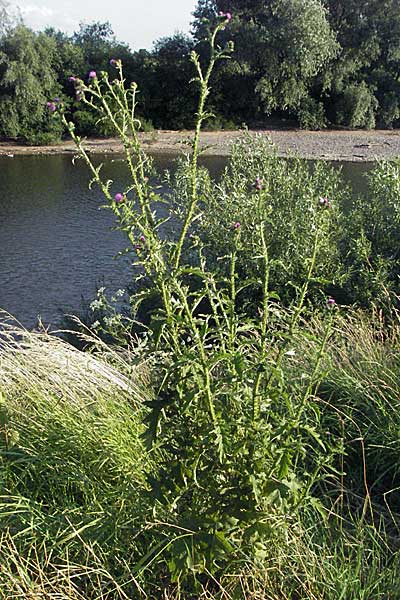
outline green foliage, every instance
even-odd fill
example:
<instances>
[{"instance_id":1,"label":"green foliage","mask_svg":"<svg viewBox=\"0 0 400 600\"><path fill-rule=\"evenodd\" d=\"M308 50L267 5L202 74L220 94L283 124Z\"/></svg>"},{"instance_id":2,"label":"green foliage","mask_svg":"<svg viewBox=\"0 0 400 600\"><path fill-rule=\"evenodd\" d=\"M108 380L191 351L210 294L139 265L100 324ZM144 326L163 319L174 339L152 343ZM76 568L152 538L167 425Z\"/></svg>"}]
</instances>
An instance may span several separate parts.
<instances>
[{"instance_id":1,"label":"green foliage","mask_svg":"<svg viewBox=\"0 0 400 600\"><path fill-rule=\"evenodd\" d=\"M50 118L46 106L46 100L58 94L59 90L54 67L56 54L56 47L53 41L44 34L36 35L21 24L0 40L0 134L9 137L20 137L28 142L33 141L40 135L44 135L51 139L56 140L60 138L61 130L59 121Z\"/></svg>"},{"instance_id":2,"label":"green foliage","mask_svg":"<svg viewBox=\"0 0 400 600\"><path fill-rule=\"evenodd\" d=\"M238 129L237 125L231 120L227 120L222 117L217 116L213 116L209 118L204 127L204 130L209 131L216 131L225 130L230 131Z\"/></svg>"},{"instance_id":3,"label":"green foliage","mask_svg":"<svg viewBox=\"0 0 400 600\"><path fill-rule=\"evenodd\" d=\"M337 114L336 120L338 124L349 126L352 128L358 128L356 127L371 129L375 127L375 113L378 106L378 102L364 81L359 84L354 84L347 86L338 100L336 108Z\"/></svg>"},{"instance_id":4,"label":"green foliage","mask_svg":"<svg viewBox=\"0 0 400 600\"><path fill-rule=\"evenodd\" d=\"M113 64L117 78L104 72L86 82L79 78L74 83L82 106L119 134L132 181L123 189L102 178L102 165L94 166L63 103L54 111L72 136L117 222L135 256L130 318L104 315L105 297L102 289L93 307L102 318L93 329L107 329L121 345L111 350L97 337L81 334L93 354L79 353L57 339L4 329L0 357L0 479L4 493L0 497L1 547L0 591L11 597L22 589L54 596L55 577L69 599L149 597L204 598L251 598L279 599L396 597L399 573L397 500L399 483L398 362L396 356L400 327L393 305L390 332L382 319L367 321L355 313L343 319L334 298L327 299L323 287L348 284L353 260L367 260L377 288L390 301L388 254L398 239L399 165L381 165L370 177L376 203L348 206L348 191L340 188L340 177L321 162L309 169L302 161L278 159L262 137L248 137L234 146L231 161L218 184L198 165L200 129L210 116L205 107L215 64L231 56L232 45L216 45L231 20L222 14L210 36L207 63L195 52L190 53L199 92L196 126L190 152L170 179L171 192L160 195L160 187L149 179L153 165L138 142L137 85L127 85L119 59ZM148 321L139 318L144 303L151 306ZM376 250L377 260L364 252L368 246Z\"/></svg>"},{"instance_id":5,"label":"green foliage","mask_svg":"<svg viewBox=\"0 0 400 600\"><path fill-rule=\"evenodd\" d=\"M400 474L398 457L400 441L399 404L398 387L400 364L398 357L399 337L399 313L394 313L391 327L388 327L380 312L374 311L369 315L351 312L341 317L337 322L337 332L329 341L327 355L331 363L320 393L340 411L344 411L348 418L343 434L348 448L345 459L346 464L345 469L352 488L360 493L365 485L364 474L361 468L363 460L372 502L383 504L391 511L397 511L399 498ZM337 431L340 429L340 422L333 423L332 415L328 415L331 422L323 425ZM319 323L320 331L319 335L323 335L323 324Z\"/></svg>"},{"instance_id":6,"label":"green foliage","mask_svg":"<svg viewBox=\"0 0 400 600\"><path fill-rule=\"evenodd\" d=\"M349 1L325 0L331 26L336 33L342 50L321 78L321 83L328 96L327 108L330 118L339 124L345 124L354 127L374 127L375 121L388 125L395 125L397 118L397 110L400 100L398 93L398 77L399 65L398 56L400 21L397 0L353 0ZM389 112L386 103L387 95L391 96ZM355 104L354 110L351 103Z\"/></svg>"},{"instance_id":7,"label":"green foliage","mask_svg":"<svg viewBox=\"0 0 400 600\"><path fill-rule=\"evenodd\" d=\"M141 439L143 402L148 396L144 382L146 369L137 370L116 352L108 351L94 357L80 352L55 337L28 333L6 323L2 314L2 350L0 360L0 518L0 558L2 566L0 574L0 597L12 597L4 590L17 587L18 574L26 568L26 580L20 582L19 590L27 589L19 598L27 598L39 584L38 575L41 571L45 581L53 572L60 586L62 580L69 585L65 597L69 599L78 587L87 599L99 585L103 594L111 593L114 586L111 572L127 585L129 590L136 589L119 553L122 548L126 556L137 549L134 532L141 510L146 471L151 467L151 455L145 454ZM19 566L16 573L11 566L16 555ZM35 554L36 568L30 565L31 553ZM68 574L62 575L64 566L72 568ZM90 562L92 568L83 567ZM76 597L83 598L76 590Z\"/></svg>"},{"instance_id":8,"label":"green foliage","mask_svg":"<svg viewBox=\"0 0 400 600\"><path fill-rule=\"evenodd\" d=\"M334 34L329 25L326 11L318 0L275 0L266 4L262 3L233 2L229 7L233 15L232 26L229 30L229 36L233 39L236 51L233 57L236 64L236 73L232 73L233 69L230 65L224 68L224 78L236 78L236 86L250 87L250 97L256 91L259 98L257 110L264 115L276 110L298 109L300 105L308 96L308 90L313 77L323 70L327 63L336 55L338 48ZM226 2L220 1L200 3L195 15L198 25L194 30L198 40L204 33L204 18L211 18L212 6L217 11L226 9ZM229 96L225 93L224 100Z\"/></svg>"},{"instance_id":9,"label":"green foliage","mask_svg":"<svg viewBox=\"0 0 400 600\"><path fill-rule=\"evenodd\" d=\"M87 76L87 72L93 69L102 70L107 70L109 67L109 62L110 58L115 58L124 59L129 53L129 49L127 45L116 40L110 23L93 22L89 24L80 23L79 31L74 33L71 40L75 46L81 49L84 57L86 72L76 72L73 74Z\"/></svg>"},{"instance_id":10,"label":"green foliage","mask_svg":"<svg viewBox=\"0 0 400 600\"><path fill-rule=\"evenodd\" d=\"M303 129L317 130L324 129L327 125L327 121L323 104L308 96L302 100L297 114L300 127Z\"/></svg>"},{"instance_id":11,"label":"green foliage","mask_svg":"<svg viewBox=\"0 0 400 600\"><path fill-rule=\"evenodd\" d=\"M207 33L207 20L213 22L217 10L230 10L233 15L233 26L229 33L235 42L236 52L230 64L221 66L217 75L218 89L215 93L216 111L223 110L227 101L230 116L234 115L247 122L259 123L265 113L279 110L278 115L289 114L297 117L302 127L319 129L329 122L352 127L374 127L376 122L385 126L397 126L400 99L398 85L400 19L397 0L366 0L309 2L277 1L266 3L242 0L228 3L223 0L201 0L195 12L194 35L200 41ZM256 88L259 98L255 103L253 93ZM248 110L244 115L246 103Z\"/></svg>"},{"instance_id":12,"label":"green foliage","mask_svg":"<svg viewBox=\"0 0 400 600\"><path fill-rule=\"evenodd\" d=\"M320 302L322 289L327 293L333 285L339 285L342 277L342 259L340 255L340 243L343 232L343 207L350 202L350 193L342 182L339 172L322 161L315 162L312 168L305 161L295 158L289 160L277 157L274 148L264 136L248 135L233 145L230 162L220 181L214 182L204 179L201 198L202 215L195 232L200 236L207 259L222 268L223 264L220 258L230 254L232 243L231 229L234 222L240 222L240 251L235 262L240 279L259 279L260 263L254 257L258 256L256 229L257 210L262 210L262 218L266 225L265 233L269 258L269 285L285 304L295 297L307 276L309 259L312 254L316 230L320 227L320 237L313 275L309 285L308 296ZM182 163L173 180L174 200L180 204L187 195L187 182L186 165ZM259 180L261 191L255 188ZM250 290L246 289L246 297L250 297ZM327 198L327 204L321 204Z\"/></svg>"},{"instance_id":13,"label":"green foliage","mask_svg":"<svg viewBox=\"0 0 400 600\"><path fill-rule=\"evenodd\" d=\"M171 523L139 565L146 570L162 546L162 555L172 579L192 580L192 576L210 571L218 575L244 549L256 558L263 556L272 524L285 520L302 506L323 466L327 471L336 446L319 434L317 411L310 397L321 376L319 362L330 333L331 319L327 322L326 332L314 360L315 370L310 378L288 383L283 376L283 369L290 352L290 341L298 327L310 286L319 272L337 210L316 198L313 186L328 193L333 184L317 166L311 179L299 168L295 177L302 173L310 191L299 211L307 211L309 235L294 267L303 269L296 279L294 301L288 310L275 307L276 292L271 287L277 262L274 245L281 243L270 234L273 212L279 213L280 200L272 187L250 191L241 171L243 163L254 178L261 165L252 162L252 154L265 161L265 148L237 149L232 160L232 170L221 186L223 197L227 188L240 205L245 191L249 200L240 223L231 207L219 207L229 211L229 221L216 224L225 234L225 244L218 241L222 255L213 258L203 238L202 214L215 209L200 190L201 175L198 169L198 146L201 123L209 116L204 107L214 63L227 56L230 48L216 50L215 37L228 23L222 16L210 39L210 63L204 70L195 52L191 55L200 89L198 116L192 150L182 177L186 183L183 195L179 189L179 206L171 194L168 204L178 223L176 238L166 240L158 233L164 219L158 219L155 207L159 200L148 181L149 161L143 154L137 139L138 122L133 115L136 103L136 85L126 92L121 63L116 64L120 80L110 82L106 73L86 86L82 80L75 83L84 104L109 118L123 141L133 184L113 198L109 183L101 180L100 169L93 166L71 124L63 119L108 201L135 252L141 269L136 284L146 275L149 287L140 289L130 298L134 311L148 295L160 298L161 306L153 312L142 350L152 368L155 397L148 404L146 441L160 459L149 479L149 503L156 518ZM243 288L258 296L256 317L242 310L238 303ZM257 271L245 272L246 259L256 257ZM186 261L188 253L196 256L196 261ZM209 486L210 477L216 484Z\"/></svg>"},{"instance_id":14,"label":"green foliage","mask_svg":"<svg viewBox=\"0 0 400 600\"><path fill-rule=\"evenodd\" d=\"M58 83L66 94L70 93L73 89L72 85L68 85L68 77L72 75L81 73L82 75L88 71L87 64L87 58L85 54L84 46L72 39L62 32L51 28L46 28L45 33L56 45L56 67Z\"/></svg>"},{"instance_id":15,"label":"green foliage","mask_svg":"<svg viewBox=\"0 0 400 600\"><path fill-rule=\"evenodd\" d=\"M389 337L384 322L356 313L335 318L335 332L329 340L324 357L324 377L318 397L325 407L320 416L330 444L342 444L344 453L336 456L340 476L316 483L322 500L331 510L329 519L306 504L303 510L282 519L272 503L267 514L243 541L239 558L219 580L204 577L197 590L179 581L172 583L165 569L193 569L192 530L174 527L168 514L162 524L149 515L146 475L154 472L154 451L148 454L142 442L143 400L153 397L146 386L148 366L135 366L134 354L100 344L95 355L83 354L48 334L27 333L3 323L3 345L0 357L0 563L0 596L26 598L40 595L55 600L63 593L66 600L124 600L146 594L148 598L187 599L203 595L211 600L223 600L227 593L242 600L256 595L267 600L323 598L336 600L338 596L383 598L396 597L399 574L398 554L388 546L396 541L398 458L398 361L395 354L399 339L399 322L395 323ZM325 331L325 321L318 318L303 325L292 342L294 351L283 364L286 382L299 380L299 373L312 373L313 360ZM220 479L211 472L205 492L211 493ZM364 455L368 479L364 483L362 469ZM255 559L243 550L250 543ZM376 526L372 524L368 513L373 509ZM202 537L203 547L207 557L206 536ZM220 537L220 552L227 549ZM149 569L140 572L146 563L151 563ZM346 475L339 461L345 460ZM275 431L275 447L280 443Z\"/></svg>"},{"instance_id":16,"label":"green foliage","mask_svg":"<svg viewBox=\"0 0 400 600\"><path fill-rule=\"evenodd\" d=\"M143 91L144 97L140 105L140 110L150 117L157 128L188 129L193 127L193 115L195 111L197 102L196 87L189 84L193 74L190 65L190 54L194 49L194 44L188 36L181 34L174 34L173 36L162 38L155 43L153 51L148 59L146 71L141 78L134 76Z\"/></svg>"},{"instance_id":17,"label":"green foliage","mask_svg":"<svg viewBox=\"0 0 400 600\"><path fill-rule=\"evenodd\" d=\"M367 194L368 199L363 197L356 200L347 217L346 229L348 233L344 241L345 267L348 274L348 280L344 288L349 302L354 301L366 307L372 303L380 307L392 307L393 297L400 292L399 286L400 264L398 250L398 241L400 233L400 207L399 203L400 195L399 183L400 179L400 167L398 161L380 163L371 173L369 177L369 190Z\"/></svg>"},{"instance_id":18,"label":"green foliage","mask_svg":"<svg viewBox=\"0 0 400 600\"><path fill-rule=\"evenodd\" d=\"M131 297L132 315L137 322L142 301L157 299L147 326L142 322L140 352L150 369L154 396L147 404L145 440L148 448L156 457L156 467L148 474L146 496L155 523L151 528L148 552L137 562L134 572L143 576L150 568L167 569L169 580L180 582L185 590L198 589L206 573L218 578L245 555L257 563L266 559L275 529L296 521L304 510L317 511L327 519L326 508L313 492L337 477L337 456L343 452L341 438L321 426L325 415L317 394L325 377L324 358L334 328L335 310L322 296L321 308L326 312L322 334L310 348L308 368L299 371L294 344L301 331L308 297L318 298L322 287L337 282L341 228L340 205L347 195L339 192L339 177L320 162L311 171L298 159L288 163L272 155L261 138L248 139L234 147L231 162L220 183L214 185L207 174L198 168L198 144L201 124L209 117L204 107L213 68L218 59L228 56L229 49L216 50L215 37L229 21L222 16L210 39L210 62L204 69L196 52L191 55L200 89L198 117L191 153L177 170L170 194L162 200L168 215L174 216L175 234L166 237L160 228L166 223L156 212L161 199L149 182L150 161L143 153L137 138L138 121L134 117L137 87L126 89L120 61L116 66L120 79L111 81L106 73L86 85L82 80L75 83L84 104L100 115L106 115L121 137L132 178L131 185L113 195L110 181L101 180L101 167L94 167L72 124L62 117L115 215L135 254L139 273L135 279L136 289ZM122 320L112 326L124 326Z\"/></svg>"},{"instance_id":19,"label":"green foliage","mask_svg":"<svg viewBox=\"0 0 400 600\"><path fill-rule=\"evenodd\" d=\"M224 0L200 0L194 13L193 36L177 34L159 39L152 50L131 51L127 45L117 41L109 23L80 24L80 29L71 36L48 27L43 34L29 33L31 42L37 49L47 44L45 65L50 64L57 86L43 85L44 73L37 71L35 78L38 89L24 77L24 83L28 96L39 98L39 83L49 99L54 86L55 95L75 101L74 88L67 79L72 75L86 81L90 71L113 73L109 60L116 57L123 61L127 85L135 81L142 92L137 98L139 114L157 128L193 129L196 106L196 89L190 84L191 74L188 58L193 50L199 54L201 64L206 64L209 57L206 39L209 30L216 22L218 12L229 10L233 16L230 26L220 33L221 45L233 41L236 48L229 61L216 65L210 90L210 110L215 116L208 120L209 129L231 128L233 124L247 123L253 127L267 127L269 114L275 119L295 119L303 129L320 129L332 124L348 127L397 127L400 123L400 90L398 76L400 65L400 20L397 0L352 0L348 2L332 0L274 0L267 3L243 0L228 3ZM32 143L43 136L47 139L54 125L53 121L47 122L32 107L24 114L26 104L16 101L5 79L0 79L0 96L2 100L2 127L0 135L26 136L18 125L32 115L27 126ZM84 135L115 135L113 129L104 128L89 109L88 114L77 114L77 131ZM3 3L2 14L4 25L0 35L3 40L16 35L18 19L11 14L9 6ZM0 74L9 68L8 63L13 60L13 41L9 47L3 43ZM15 61L36 74L36 67L20 55ZM76 112L82 113L81 107L75 105ZM55 140L60 133L54 130Z\"/></svg>"}]
</instances>

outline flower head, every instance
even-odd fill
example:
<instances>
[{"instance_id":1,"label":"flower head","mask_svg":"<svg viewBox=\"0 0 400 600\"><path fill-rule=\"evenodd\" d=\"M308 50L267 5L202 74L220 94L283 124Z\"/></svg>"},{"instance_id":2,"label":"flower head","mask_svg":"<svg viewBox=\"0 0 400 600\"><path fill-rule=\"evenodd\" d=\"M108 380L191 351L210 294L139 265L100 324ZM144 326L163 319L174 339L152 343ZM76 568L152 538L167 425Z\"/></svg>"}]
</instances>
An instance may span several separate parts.
<instances>
[{"instance_id":1,"label":"flower head","mask_svg":"<svg viewBox=\"0 0 400 600\"><path fill-rule=\"evenodd\" d=\"M238 222L235 222L232 224L232 228L236 230L237 230L241 227L241 223L237 221Z\"/></svg>"},{"instance_id":2,"label":"flower head","mask_svg":"<svg viewBox=\"0 0 400 600\"><path fill-rule=\"evenodd\" d=\"M111 58L109 62L110 65L112 66L116 66L120 61L120 59Z\"/></svg>"},{"instance_id":3,"label":"flower head","mask_svg":"<svg viewBox=\"0 0 400 600\"><path fill-rule=\"evenodd\" d=\"M117 201L117 203L122 201L124 197L123 194L119 193L116 193L114 197L115 201L116 203Z\"/></svg>"},{"instance_id":4,"label":"flower head","mask_svg":"<svg viewBox=\"0 0 400 600\"><path fill-rule=\"evenodd\" d=\"M56 111L56 107L57 108L55 103L50 101L49 100L46 104L47 108L52 112Z\"/></svg>"},{"instance_id":5,"label":"flower head","mask_svg":"<svg viewBox=\"0 0 400 600\"><path fill-rule=\"evenodd\" d=\"M232 17L231 13L229 12L223 13L225 12L220 11L218 14L219 17L223 18L228 21L230 21Z\"/></svg>"},{"instance_id":6,"label":"flower head","mask_svg":"<svg viewBox=\"0 0 400 600\"><path fill-rule=\"evenodd\" d=\"M96 71L92 70L91 72L90 70L88 77L90 78L88 79L93 79L97 78L97 75Z\"/></svg>"},{"instance_id":7,"label":"flower head","mask_svg":"<svg viewBox=\"0 0 400 600\"><path fill-rule=\"evenodd\" d=\"M143 243L147 240L146 239L144 235L142 235L139 237L139 241Z\"/></svg>"},{"instance_id":8,"label":"flower head","mask_svg":"<svg viewBox=\"0 0 400 600\"><path fill-rule=\"evenodd\" d=\"M69 82L73 82L77 81L77 78L74 76L70 76L68 79Z\"/></svg>"},{"instance_id":9,"label":"flower head","mask_svg":"<svg viewBox=\"0 0 400 600\"><path fill-rule=\"evenodd\" d=\"M259 191L262 189L262 182L260 178L258 177L256 177L254 184L254 188Z\"/></svg>"},{"instance_id":10,"label":"flower head","mask_svg":"<svg viewBox=\"0 0 400 600\"><path fill-rule=\"evenodd\" d=\"M327 302L326 300L326 305L328 309L332 308L333 307L336 305L336 302L334 298L332 297L328 297Z\"/></svg>"},{"instance_id":11,"label":"flower head","mask_svg":"<svg viewBox=\"0 0 400 600\"><path fill-rule=\"evenodd\" d=\"M330 200L326 197L319 197L319 205L322 206L329 207L330 205Z\"/></svg>"}]
</instances>

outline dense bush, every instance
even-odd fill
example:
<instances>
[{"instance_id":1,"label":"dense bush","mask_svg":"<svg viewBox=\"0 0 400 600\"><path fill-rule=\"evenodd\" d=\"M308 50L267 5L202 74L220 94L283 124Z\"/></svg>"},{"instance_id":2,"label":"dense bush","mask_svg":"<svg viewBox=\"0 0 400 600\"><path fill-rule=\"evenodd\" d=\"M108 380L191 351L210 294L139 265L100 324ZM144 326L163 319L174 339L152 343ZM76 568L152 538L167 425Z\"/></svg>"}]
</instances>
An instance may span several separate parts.
<instances>
[{"instance_id":1,"label":"dense bush","mask_svg":"<svg viewBox=\"0 0 400 600\"><path fill-rule=\"evenodd\" d=\"M299 125L302 129L318 130L323 129L327 126L327 120L324 107L322 102L319 102L313 98L307 96L300 104L297 115L298 115Z\"/></svg>"},{"instance_id":2,"label":"dense bush","mask_svg":"<svg viewBox=\"0 0 400 600\"><path fill-rule=\"evenodd\" d=\"M360 84L355 84L349 85L338 99L336 109L337 115L336 119L338 124L348 126L352 128L363 128L372 129L375 125L375 115L378 104L376 99L366 84L363 82Z\"/></svg>"},{"instance_id":3,"label":"dense bush","mask_svg":"<svg viewBox=\"0 0 400 600\"><path fill-rule=\"evenodd\" d=\"M54 67L56 59L56 47L52 40L44 34L37 35L20 24L6 36L0 39L0 135L10 137L18 137L27 142L32 144L59 140L62 130L59 121L53 120L49 121L46 106L46 101L53 97L58 96L60 91Z\"/></svg>"},{"instance_id":4,"label":"dense bush","mask_svg":"<svg viewBox=\"0 0 400 600\"><path fill-rule=\"evenodd\" d=\"M364 307L374 304L381 308L392 306L400 292L399 284L400 258L398 254L400 195L399 181L400 169L399 161L381 162L369 175L369 188L365 195L356 199L347 215L345 233L343 237L342 251L345 271L344 298L347 303L355 302Z\"/></svg>"}]
</instances>

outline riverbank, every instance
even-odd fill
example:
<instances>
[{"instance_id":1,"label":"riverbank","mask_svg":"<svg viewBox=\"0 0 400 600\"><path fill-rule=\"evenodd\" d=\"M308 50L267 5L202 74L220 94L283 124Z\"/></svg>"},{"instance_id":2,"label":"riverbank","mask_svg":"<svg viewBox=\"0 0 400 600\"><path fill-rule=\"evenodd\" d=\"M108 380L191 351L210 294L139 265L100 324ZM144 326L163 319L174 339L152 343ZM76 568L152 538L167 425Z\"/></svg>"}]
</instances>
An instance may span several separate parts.
<instances>
[{"instance_id":1,"label":"riverbank","mask_svg":"<svg viewBox=\"0 0 400 600\"><path fill-rule=\"evenodd\" d=\"M307 159L318 159L360 162L370 162L376 160L400 157L400 130L342 131L333 130L319 131L292 130L261 130L256 133L269 137L276 146L280 157L295 154ZM187 142L194 133L189 131L156 131L140 134L144 149L151 154L177 154L187 149ZM33 155L72 154L76 151L72 141L64 141L54 146L24 146L9 141L0 143L0 156ZM243 131L224 131L212 132L204 131L201 135L201 145L207 155L229 156L231 143L243 135ZM119 138L108 139L88 139L85 146L91 153L108 154L117 154L123 151Z\"/></svg>"}]
</instances>

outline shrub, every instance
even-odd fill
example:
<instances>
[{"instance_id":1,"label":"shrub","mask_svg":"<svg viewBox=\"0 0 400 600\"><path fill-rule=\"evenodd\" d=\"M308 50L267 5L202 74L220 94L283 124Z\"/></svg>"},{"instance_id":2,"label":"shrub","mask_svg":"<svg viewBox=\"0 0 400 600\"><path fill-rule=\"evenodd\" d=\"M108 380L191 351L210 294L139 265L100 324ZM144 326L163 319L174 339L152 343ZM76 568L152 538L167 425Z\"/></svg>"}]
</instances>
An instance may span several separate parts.
<instances>
[{"instance_id":1,"label":"shrub","mask_svg":"<svg viewBox=\"0 0 400 600\"><path fill-rule=\"evenodd\" d=\"M374 304L379 307L384 307L389 310L399 292L400 259L398 255L398 241L400 233L400 207L399 203L400 193L400 166L398 161L380 162L380 164L368 175L369 189L365 197L358 198L353 203L347 215L345 229L347 233L343 241L342 251L347 281L344 286L345 296L348 302L356 302L365 307Z\"/></svg>"},{"instance_id":2,"label":"shrub","mask_svg":"<svg viewBox=\"0 0 400 600\"><path fill-rule=\"evenodd\" d=\"M220 116L212 116L205 122L204 130L209 131L216 131L225 130L230 131L238 129L237 125L235 124L233 120L229 119L225 119L224 117Z\"/></svg>"},{"instance_id":3,"label":"shrub","mask_svg":"<svg viewBox=\"0 0 400 600\"><path fill-rule=\"evenodd\" d=\"M301 129L316 130L327 128L327 120L323 103L315 100L314 98L308 96L301 101L300 106L297 112L299 123Z\"/></svg>"},{"instance_id":4,"label":"shrub","mask_svg":"<svg viewBox=\"0 0 400 600\"><path fill-rule=\"evenodd\" d=\"M364 128L371 129L375 127L375 115L378 105L378 103L373 93L364 81L358 84L349 84L342 93L337 102L336 113L336 122L340 125L344 125L353 128Z\"/></svg>"},{"instance_id":5,"label":"shrub","mask_svg":"<svg viewBox=\"0 0 400 600\"><path fill-rule=\"evenodd\" d=\"M32 131L27 133L22 136L24 140L27 145L38 146L52 145L56 143L61 141L61 131L55 132L43 132L45 131L36 132Z\"/></svg>"},{"instance_id":6,"label":"shrub","mask_svg":"<svg viewBox=\"0 0 400 600\"><path fill-rule=\"evenodd\" d=\"M249 278L260 279L260 261L257 246L257 210L261 212L266 227L265 234L268 248L269 286L279 297L283 304L288 305L296 296L307 276L317 229L321 227L320 238L312 277L306 294L318 301L331 292L332 286L340 286L343 277L340 244L343 233L343 206L349 202L350 193L344 184L338 171L322 161L316 161L311 169L307 162L296 158L287 160L276 156L275 150L268 139L260 135L249 135L232 145L230 162L219 182L211 182L205 173L201 185L201 212L192 233L200 236L209 263L221 270L225 263L219 259L230 254L232 245L231 227L233 222L240 222L240 250L235 261L239 279L243 281ZM182 207L188 195L188 164L182 160L171 183L174 191L172 201ZM250 290L246 288L246 298L251 297ZM323 213L323 225L320 219ZM260 190L256 189L259 181Z\"/></svg>"}]
</instances>

